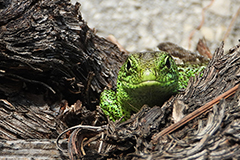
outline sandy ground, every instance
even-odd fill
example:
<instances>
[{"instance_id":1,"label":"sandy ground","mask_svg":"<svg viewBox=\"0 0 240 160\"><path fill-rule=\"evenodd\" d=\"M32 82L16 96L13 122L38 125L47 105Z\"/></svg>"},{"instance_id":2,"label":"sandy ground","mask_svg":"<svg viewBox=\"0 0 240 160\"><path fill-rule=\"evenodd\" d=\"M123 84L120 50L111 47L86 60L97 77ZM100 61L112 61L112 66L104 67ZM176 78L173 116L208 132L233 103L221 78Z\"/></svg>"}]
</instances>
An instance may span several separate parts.
<instances>
[{"instance_id":1,"label":"sandy ground","mask_svg":"<svg viewBox=\"0 0 240 160\"><path fill-rule=\"evenodd\" d=\"M232 20L240 7L240 0L213 0L215 1L207 0L200 1L198 0L154 0L148 1L142 0L72 0L73 5L77 1L82 5L80 9L84 20L88 23L89 27L96 29L99 36L106 37L111 34L114 35L119 42L123 46L130 52L141 51L149 49L155 50L158 43L168 41L175 43L187 49L194 51L199 38L205 37L212 53L224 38L225 35ZM225 41L225 50L226 50L238 43L238 39L240 39L240 13L236 18L228 35ZM202 13L204 8L211 4L211 6L204 11L204 21L200 30L195 29L200 25L203 18ZM191 41L189 38L193 31L194 33Z\"/></svg>"}]
</instances>

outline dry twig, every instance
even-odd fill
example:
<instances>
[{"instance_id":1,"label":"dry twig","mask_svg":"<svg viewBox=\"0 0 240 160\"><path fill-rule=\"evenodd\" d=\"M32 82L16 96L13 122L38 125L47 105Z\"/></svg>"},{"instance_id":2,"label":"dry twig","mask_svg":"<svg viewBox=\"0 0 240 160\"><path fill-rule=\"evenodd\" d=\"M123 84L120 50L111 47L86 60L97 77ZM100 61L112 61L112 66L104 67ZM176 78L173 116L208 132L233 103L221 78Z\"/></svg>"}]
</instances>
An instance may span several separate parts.
<instances>
[{"instance_id":1,"label":"dry twig","mask_svg":"<svg viewBox=\"0 0 240 160\"><path fill-rule=\"evenodd\" d=\"M240 13L240 6L236 13L233 17L230 23L226 32L224 36L223 41L225 41L229 34L236 20Z\"/></svg>"},{"instance_id":2,"label":"dry twig","mask_svg":"<svg viewBox=\"0 0 240 160\"><path fill-rule=\"evenodd\" d=\"M165 135L169 134L182 126L193 119L202 114L206 112L210 109L212 108L212 106L218 103L219 103L220 100L224 98L225 99L234 94L239 87L239 85L236 85L236 86L227 91L211 101L206 104L193 112L189 114L182 119L178 122L172 125L158 133L153 136L152 139L153 143L157 143L159 137L165 136Z\"/></svg>"},{"instance_id":3,"label":"dry twig","mask_svg":"<svg viewBox=\"0 0 240 160\"><path fill-rule=\"evenodd\" d=\"M213 4L214 0L212 0L209 5L208 5L202 9L202 19L200 25L190 33L189 39L188 42L188 47L190 50L191 46L191 41L193 37L194 33L195 35L196 30L200 30L204 23L205 19L205 11Z\"/></svg>"}]
</instances>

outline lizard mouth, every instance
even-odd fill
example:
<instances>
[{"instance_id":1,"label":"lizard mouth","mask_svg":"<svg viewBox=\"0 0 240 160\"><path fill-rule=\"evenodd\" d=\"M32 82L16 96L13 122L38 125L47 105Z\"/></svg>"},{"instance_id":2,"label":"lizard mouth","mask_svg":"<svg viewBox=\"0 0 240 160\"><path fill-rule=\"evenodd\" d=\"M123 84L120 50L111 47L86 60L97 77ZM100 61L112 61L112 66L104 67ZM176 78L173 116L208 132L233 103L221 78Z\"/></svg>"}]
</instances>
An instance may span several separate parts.
<instances>
[{"instance_id":1,"label":"lizard mouth","mask_svg":"<svg viewBox=\"0 0 240 160\"><path fill-rule=\"evenodd\" d=\"M150 84L148 85L155 84L162 84L158 81L154 80L145 80L147 81L143 81L139 83L139 85L144 84Z\"/></svg>"},{"instance_id":2,"label":"lizard mouth","mask_svg":"<svg viewBox=\"0 0 240 160\"><path fill-rule=\"evenodd\" d=\"M144 86L148 86L163 87L170 86L178 82L174 81L176 80L166 81L168 82L163 82L155 80L148 80L140 82L138 84L134 84L134 86L139 86L140 87Z\"/></svg>"},{"instance_id":3,"label":"lizard mouth","mask_svg":"<svg viewBox=\"0 0 240 160\"><path fill-rule=\"evenodd\" d=\"M137 84L134 85L145 86L166 86L171 84L175 82L174 80L170 81L169 80L166 84L166 82L162 82L155 80L145 80L147 81L143 81Z\"/></svg>"}]
</instances>

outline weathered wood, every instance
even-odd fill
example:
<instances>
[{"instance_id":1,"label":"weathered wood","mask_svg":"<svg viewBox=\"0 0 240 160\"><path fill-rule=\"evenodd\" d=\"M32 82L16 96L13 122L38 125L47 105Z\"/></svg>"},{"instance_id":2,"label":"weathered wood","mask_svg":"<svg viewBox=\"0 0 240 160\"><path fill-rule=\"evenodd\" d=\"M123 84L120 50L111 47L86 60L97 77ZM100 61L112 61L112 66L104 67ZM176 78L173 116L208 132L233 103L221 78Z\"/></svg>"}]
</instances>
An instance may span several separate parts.
<instances>
[{"instance_id":1,"label":"weathered wood","mask_svg":"<svg viewBox=\"0 0 240 160\"><path fill-rule=\"evenodd\" d=\"M223 54L223 42L215 53L207 68L203 71L202 76L198 75L195 79L191 79L188 86L184 92L181 92L167 102L161 107L155 107L151 108L145 107L129 120L123 123L110 123L102 128L94 131L93 129L81 126L72 132L71 136L76 138L68 140L71 147L69 152L72 156L72 159L82 157L88 158L91 157L109 157L119 159L123 158L132 159L177 159L181 158L192 159L226 159L230 158L240 159L240 146L239 142L240 140L239 131L240 121L239 117L240 113L239 99L240 95L240 90L233 96L225 100L221 100L219 104L214 105L212 110L201 115L169 135L163 136L156 140L152 141L155 137L155 134L174 123L172 115L182 117L188 114L207 103L234 86L240 83L239 74L240 76L240 43L227 54ZM86 134L87 131L93 134ZM175 109L175 114L172 113Z\"/></svg>"},{"instance_id":2,"label":"weathered wood","mask_svg":"<svg viewBox=\"0 0 240 160\"><path fill-rule=\"evenodd\" d=\"M24 158L29 157L43 159L66 159L68 155L64 152L57 150L53 139L62 131L68 127L82 123L79 127L70 134L68 146L69 155L72 159L82 157L89 158L102 158L157 159L202 158L215 159L240 158L239 132L240 120L239 91L232 97L222 101L209 112L200 116L169 135L161 137L157 143L151 142L152 136L173 123L172 112L174 108L179 111L174 115L180 117L188 114L239 83L240 67L240 45L232 48L228 54L223 55L223 43L217 50L207 68L202 75L190 80L188 88L171 99L161 107L156 106L152 108L145 107L125 123L111 122L100 127L87 127L91 125L101 125L105 122L100 109L96 108L100 92L106 87L114 88L119 67L125 59L125 55L119 51L115 45L108 41L95 35L94 31L90 29L82 19L79 10L79 4L73 5L67 0L24 0L20 2L16 0L0 1L0 97L0 154L0 158Z\"/></svg>"},{"instance_id":3,"label":"weathered wood","mask_svg":"<svg viewBox=\"0 0 240 160\"><path fill-rule=\"evenodd\" d=\"M75 125L80 123L87 124L102 124L101 115L97 114L95 110L98 103L100 93L105 87L114 88L118 70L125 58L124 54L120 52L116 45L106 40L95 35L94 31L89 28L83 20L79 11L80 4L72 5L69 0L25 0L21 1L13 0L7 0L5 1L0 1L0 138L9 141L1 141L0 158L23 158L66 159L67 154L61 154L57 149L51 138L56 138L58 134L69 126ZM17 139L27 139L22 141Z\"/></svg>"},{"instance_id":4,"label":"weathered wood","mask_svg":"<svg viewBox=\"0 0 240 160\"><path fill-rule=\"evenodd\" d=\"M53 139L30 139L28 140L18 140L12 141L0 140L0 151L1 149L0 155L0 159L42 159L55 160L55 159L59 160L64 159L68 159L68 154L57 150L56 147L55 140Z\"/></svg>"},{"instance_id":5,"label":"weathered wood","mask_svg":"<svg viewBox=\"0 0 240 160\"><path fill-rule=\"evenodd\" d=\"M0 138L6 139L31 138L54 138L68 125L75 125L81 123L90 124L96 119L92 118L88 119L82 115L89 110L95 110L98 103L100 93L105 87L114 88L119 67L125 58L124 54L112 43L95 35L94 31L89 28L83 20L79 11L80 4L72 5L69 0L35 0L25 1L8 0L1 1L0 14L0 97ZM78 101L82 112L78 116L76 112L66 113L65 102L70 106ZM55 118L59 115L64 119ZM91 117L95 113L90 113Z\"/></svg>"}]
</instances>

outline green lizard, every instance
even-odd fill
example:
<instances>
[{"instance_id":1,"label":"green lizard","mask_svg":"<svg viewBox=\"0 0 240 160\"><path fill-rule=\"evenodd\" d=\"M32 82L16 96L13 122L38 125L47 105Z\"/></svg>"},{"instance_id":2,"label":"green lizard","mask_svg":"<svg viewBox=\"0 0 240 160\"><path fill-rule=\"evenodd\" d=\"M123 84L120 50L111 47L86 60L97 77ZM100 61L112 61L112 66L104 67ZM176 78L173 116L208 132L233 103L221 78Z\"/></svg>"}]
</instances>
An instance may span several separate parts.
<instances>
[{"instance_id":1,"label":"green lizard","mask_svg":"<svg viewBox=\"0 0 240 160\"><path fill-rule=\"evenodd\" d=\"M132 112L136 112L145 104L149 105L152 108L155 104L160 106L173 95L177 93L179 89L186 86L188 80L182 76L190 76L197 71L188 70L188 72L184 72L188 69L181 68L182 73L179 74L178 68L173 59L167 52L159 51L155 52L151 52L135 53L130 55L120 69L118 74L117 83L117 87L116 91L110 90L106 90L101 93L100 100L100 105L105 115L109 116L111 120L115 121L124 115L125 120L129 118ZM179 76L180 74L180 78L181 82L179 80Z\"/></svg>"}]
</instances>

